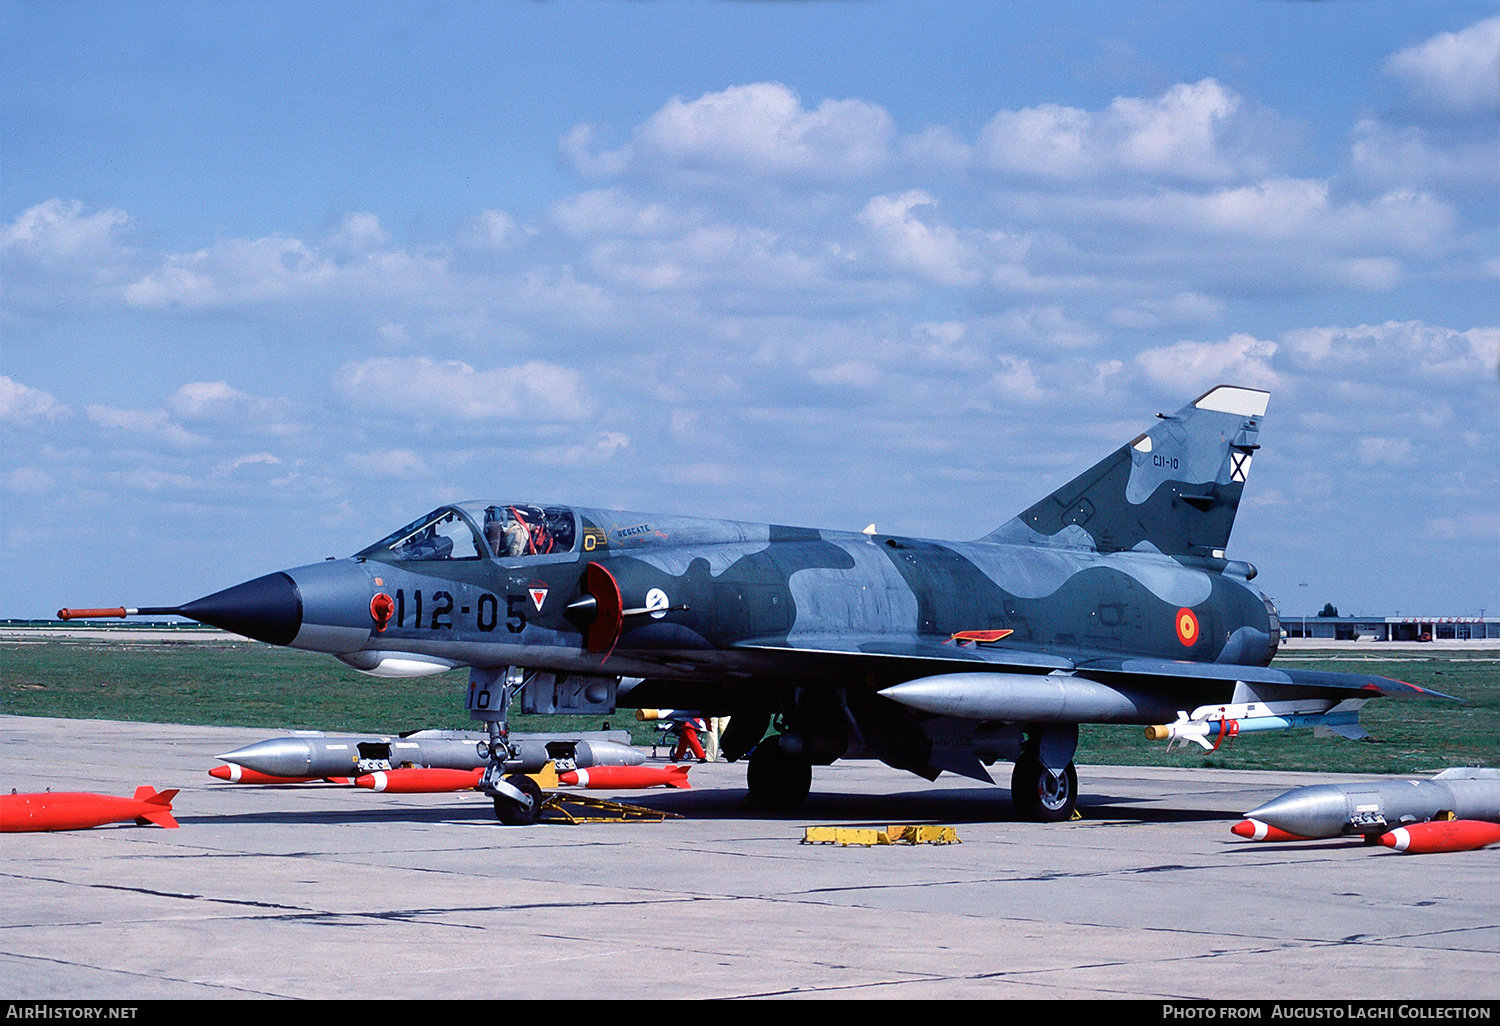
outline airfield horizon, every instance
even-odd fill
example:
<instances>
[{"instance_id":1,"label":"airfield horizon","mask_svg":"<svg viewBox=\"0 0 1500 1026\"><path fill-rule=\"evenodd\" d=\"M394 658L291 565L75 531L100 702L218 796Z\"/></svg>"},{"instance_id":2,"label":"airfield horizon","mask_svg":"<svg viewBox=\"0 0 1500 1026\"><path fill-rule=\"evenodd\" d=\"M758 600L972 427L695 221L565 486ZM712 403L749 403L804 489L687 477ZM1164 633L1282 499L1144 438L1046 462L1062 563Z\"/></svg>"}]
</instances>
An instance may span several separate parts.
<instances>
[{"instance_id":1,"label":"airfield horizon","mask_svg":"<svg viewBox=\"0 0 1500 1026\"><path fill-rule=\"evenodd\" d=\"M213 629L190 626L160 630L70 625L27 627L0 624L0 714L240 726L268 737L298 728L336 733L391 734L423 729L483 730L462 710L465 671L392 681L369 677L326 657L272 646ZM1361 720L1379 744L1315 738L1306 730L1239 738L1210 753L1194 746L1166 751L1162 744L1145 741L1140 727L1084 724L1079 739L1080 790L1090 792L1089 766L1164 766L1350 773L1423 773L1458 765L1500 766L1500 646L1478 642L1328 642L1284 647L1280 658L1300 667L1379 672L1464 699L1466 704L1431 700L1380 699L1365 706ZM523 733L609 728L630 730L633 744L648 747L662 738L655 725L636 720L633 709L623 707L604 717L514 715L511 729ZM990 772L1002 786L1010 771L998 762Z\"/></svg>"}]
</instances>

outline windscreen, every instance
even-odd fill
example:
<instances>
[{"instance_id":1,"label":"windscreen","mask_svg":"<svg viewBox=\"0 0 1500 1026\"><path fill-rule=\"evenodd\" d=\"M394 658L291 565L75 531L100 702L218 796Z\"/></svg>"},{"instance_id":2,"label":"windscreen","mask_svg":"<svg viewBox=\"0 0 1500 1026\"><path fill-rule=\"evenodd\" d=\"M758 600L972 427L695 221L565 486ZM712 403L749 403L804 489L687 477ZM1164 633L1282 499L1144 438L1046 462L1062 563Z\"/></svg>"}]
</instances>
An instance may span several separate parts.
<instances>
[{"instance_id":1,"label":"windscreen","mask_svg":"<svg viewBox=\"0 0 1500 1026\"><path fill-rule=\"evenodd\" d=\"M360 553L364 556L382 556L404 561L469 560L480 558L479 543L473 529L465 518L452 508L443 508L420 518Z\"/></svg>"}]
</instances>

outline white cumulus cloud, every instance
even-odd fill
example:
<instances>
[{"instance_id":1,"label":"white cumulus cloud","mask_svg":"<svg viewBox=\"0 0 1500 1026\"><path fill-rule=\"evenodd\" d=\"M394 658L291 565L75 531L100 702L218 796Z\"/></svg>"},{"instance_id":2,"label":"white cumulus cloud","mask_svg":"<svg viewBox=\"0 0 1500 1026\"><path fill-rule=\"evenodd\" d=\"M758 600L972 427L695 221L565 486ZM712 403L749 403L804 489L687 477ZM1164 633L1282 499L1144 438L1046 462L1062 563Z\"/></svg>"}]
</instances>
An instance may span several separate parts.
<instances>
[{"instance_id":1,"label":"white cumulus cloud","mask_svg":"<svg viewBox=\"0 0 1500 1026\"><path fill-rule=\"evenodd\" d=\"M124 210L113 208L86 213L83 202L52 199L26 210L14 221L0 230L0 252L23 254L42 263L97 256L115 249L121 229L131 222Z\"/></svg>"},{"instance_id":2,"label":"white cumulus cloud","mask_svg":"<svg viewBox=\"0 0 1500 1026\"><path fill-rule=\"evenodd\" d=\"M618 174L630 167L645 164L706 171L738 177L749 175L825 179L867 174L888 162L894 129L890 115L880 106L860 100L824 100L814 108L805 107L795 91L776 81L734 86L690 100L674 97L637 128L631 142L617 151L603 152L594 150L594 131L586 125L574 129L564 141L563 150L585 174Z\"/></svg>"},{"instance_id":3,"label":"white cumulus cloud","mask_svg":"<svg viewBox=\"0 0 1500 1026\"><path fill-rule=\"evenodd\" d=\"M1500 327L1480 327L1462 331L1416 321L1390 322L1384 324L1295 329L1285 334L1285 355L1306 372L1331 367L1358 368L1363 377L1405 382L1420 378L1431 382L1468 383L1494 377L1500 345Z\"/></svg>"},{"instance_id":4,"label":"white cumulus cloud","mask_svg":"<svg viewBox=\"0 0 1500 1026\"><path fill-rule=\"evenodd\" d=\"M48 392L19 383L6 376L0 375L0 422L26 426L38 420L55 421L71 412Z\"/></svg>"},{"instance_id":5,"label":"white cumulus cloud","mask_svg":"<svg viewBox=\"0 0 1500 1026\"><path fill-rule=\"evenodd\" d=\"M288 406L287 401L260 398L236 389L223 380L189 382L179 387L167 400L168 409L181 420L222 423L249 420L261 420L274 414L284 412Z\"/></svg>"},{"instance_id":6,"label":"white cumulus cloud","mask_svg":"<svg viewBox=\"0 0 1500 1026\"><path fill-rule=\"evenodd\" d=\"M433 420L456 418L469 421L496 420L570 420L585 416L591 406L581 373L571 368L540 361L530 361L522 365L481 370L461 361L414 357L408 358L382 357L343 365L334 376L334 388L349 405L376 412L410 415Z\"/></svg>"},{"instance_id":7,"label":"white cumulus cloud","mask_svg":"<svg viewBox=\"0 0 1500 1026\"><path fill-rule=\"evenodd\" d=\"M1264 174L1268 166L1264 143L1266 115L1251 112L1243 98L1210 77L1195 83L1179 83L1155 98L1117 97L1107 109L1095 112L1054 104L998 112L982 130L977 147L980 163L990 169L1029 176L1070 179L1124 172L1155 174L1174 179L1215 181Z\"/></svg>"},{"instance_id":8,"label":"white cumulus cloud","mask_svg":"<svg viewBox=\"0 0 1500 1026\"><path fill-rule=\"evenodd\" d=\"M913 213L918 207L935 207L935 198L921 190L911 190L896 196L878 196L869 200L857 218L878 242L887 256L894 264L940 284L951 285L972 284L980 278L976 251L952 227L928 225Z\"/></svg>"},{"instance_id":9,"label":"white cumulus cloud","mask_svg":"<svg viewBox=\"0 0 1500 1026\"><path fill-rule=\"evenodd\" d=\"M351 212L344 215L329 238L330 245L336 249L351 254L357 254L384 247L389 241L389 236L380 224L378 216L368 212Z\"/></svg>"},{"instance_id":10,"label":"white cumulus cloud","mask_svg":"<svg viewBox=\"0 0 1500 1026\"><path fill-rule=\"evenodd\" d=\"M1466 114L1493 112L1500 106L1500 17L1484 20L1462 31L1439 34L1415 46L1399 51L1386 62L1385 70L1405 83L1417 99L1448 112Z\"/></svg>"},{"instance_id":11,"label":"white cumulus cloud","mask_svg":"<svg viewBox=\"0 0 1500 1026\"><path fill-rule=\"evenodd\" d=\"M86 411L90 420L97 425L113 433L128 435L138 435L184 447L199 445L206 441L203 437L190 432L174 421L166 410L149 410L125 409L102 405L89 405Z\"/></svg>"},{"instance_id":12,"label":"white cumulus cloud","mask_svg":"<svg viewBox=\"0 0 1500 1026\"><path fill-rule=\"evenodd\" d=\"M1279 348L1276 342L1257 339L1250 334L1238 333L1221 342L1200 342L1185 340L1170 346L1146 350L1136 357L1136 365L1152 380L1162 385L1171 385L1190 389L1204 389L1219 384L1231 384L1273 390L1279 385L1279 377L1271 363Z\"/></svg>"}]
</instances>

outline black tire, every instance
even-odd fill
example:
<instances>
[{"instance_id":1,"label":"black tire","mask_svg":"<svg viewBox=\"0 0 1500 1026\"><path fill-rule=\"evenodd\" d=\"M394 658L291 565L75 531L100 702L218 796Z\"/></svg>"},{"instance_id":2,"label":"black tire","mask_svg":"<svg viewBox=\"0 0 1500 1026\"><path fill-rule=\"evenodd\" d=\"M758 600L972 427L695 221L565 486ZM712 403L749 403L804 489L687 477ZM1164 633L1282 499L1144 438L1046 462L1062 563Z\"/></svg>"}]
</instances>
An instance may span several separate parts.
<instances>
[{"instance_id":1,"label":"black tire","mask_svg":"<svg viewBox=\"0 0 1500 1026\"><path fill-rule=\"evenodd\" d=\"M1078 789L1076 768L1070 761L1060 774L1053 774L1035 756L1024 754L1014 764L1011 786L1013 804L1020 818L1041 822L1062 822L1071 818L1076 808Z\"/></svg>"},{"instance_id":2,"label":"black tire","mask_svg":"<svg viewBox=\"0 0 1500 1026\"><path fill-rule=\"evenodd\" d=\"M495 796L494 801L495 814L502 824L518 826L532 825L540 820L541 808L545 797L539 785L529 777L523 774L510 774L504 778L505 782L515 787L531 798L531 804L529 808L505 796Z\"/></svg>"},{"instance_id":3,"label":"black tire","mask_svg":"<svg viewBox=\"0 0 1500 1026\"><path fill-rule=\"evenodd\" d=\"M780 746L776 735L762 740L750 753L747 769L748 802L754 808L786 812L795 811L804 803L810 791L812 772L811 762L804 757L785 753Z\"/></svg>"}]
</instances>

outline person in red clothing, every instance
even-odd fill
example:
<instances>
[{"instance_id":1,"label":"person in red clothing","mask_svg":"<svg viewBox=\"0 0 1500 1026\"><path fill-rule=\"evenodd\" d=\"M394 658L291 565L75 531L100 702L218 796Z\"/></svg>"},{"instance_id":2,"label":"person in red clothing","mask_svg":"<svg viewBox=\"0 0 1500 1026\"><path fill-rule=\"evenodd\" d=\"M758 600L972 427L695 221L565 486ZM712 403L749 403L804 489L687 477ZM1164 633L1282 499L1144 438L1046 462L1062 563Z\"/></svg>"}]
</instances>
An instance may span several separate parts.
<instances>
[{"instance_id":1,"label":"person in red clothing","mask_svg":"<svg viewBox=\"0 0 1500 1026\"><path fill-rule=\"evenodd\" d=\"M699 732L707 730L707 725L701 717L691 717L681 721L678 731L679 735L679 740L672 755L672 761L681 760L690 749L700 763L708 761L698 737Z\"/></svg>"}]
</instances>

